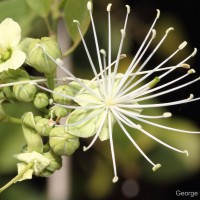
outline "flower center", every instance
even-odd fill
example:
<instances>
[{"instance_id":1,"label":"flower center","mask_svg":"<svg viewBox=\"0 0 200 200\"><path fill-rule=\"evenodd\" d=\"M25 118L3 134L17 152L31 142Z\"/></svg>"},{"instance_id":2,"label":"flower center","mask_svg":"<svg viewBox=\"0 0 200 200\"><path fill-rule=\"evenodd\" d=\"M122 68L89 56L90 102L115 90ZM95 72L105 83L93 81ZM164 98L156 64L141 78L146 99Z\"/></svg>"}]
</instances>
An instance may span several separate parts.
<instances>
[{"instance_id":1,"label":"flower center","mask_svg":"<svg viewBox=\"0 0 200 200\"><path fill-rule=\"evenodd\" d=\"M11 49L8 49L0 48L0 64L6 61L10 58L12 53Z\"/></svg>"},{"instance_id":2,"label":"flower center","mask_svg":"<svg viewBox=\"0 0 200 200\"><path fill-rule=\"evenodd\" d=\"M115 104L112 98L108 98L106 99L105 100L105 105L108 109L109 108Z\"/></svg>"}]
</instances>

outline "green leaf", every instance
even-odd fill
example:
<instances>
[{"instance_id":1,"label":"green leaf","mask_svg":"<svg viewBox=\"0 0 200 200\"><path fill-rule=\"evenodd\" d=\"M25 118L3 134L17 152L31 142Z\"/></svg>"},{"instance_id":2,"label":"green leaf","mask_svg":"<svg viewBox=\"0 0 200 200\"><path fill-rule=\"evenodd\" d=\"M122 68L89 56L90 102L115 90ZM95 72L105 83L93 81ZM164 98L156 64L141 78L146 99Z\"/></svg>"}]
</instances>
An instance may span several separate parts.
<instances>
[{"instance_id":1,"label":"green leaf","mask_svg":"<svg viewBox=\"0 0 200 200\"><path fill-rule=\"evenodd\" d=\"M32 22L36 16L35 13L31 12L31 10L29 6L27 5L26 0L6 0L8 1L4 1L0 2L0 21L4 20L6 18L12 18L20 24L22 30L22 34L23 36L28 34L32 29ZM34 0L33 2L35 2Z\"/></svg>"},{"instance_id":2,"label":"green leaf","mask_svg":"<svg viewBox=\"0 0 200 200\"><path fill-rule=\"evenodd\" d=\"M75 46L77 46L81 40L80 36L78 32L76 24L73 23L73 20L78 20L80 23L80 27L84 36L88 28L90 21L89 13L87 9L87 4L88 0L82 0L76 1L72 0L68 0L65 5L64 10L64 16L65 24L69 33L70 36L73 41Z\"/></svg>"},{"instance_id":3,"label":"green leaf","mask_svg":"<svg viewBox=\"0 0 200 200\"><path fill-rule=\"evenodd\" d=\"M32 112L28 112L24 114L22 118L22 127L25 139L26 139L28 151L30 152L35 151L39 153L42 153L43 151L43 144L41 136L36 132L36 126Z\"/></svg>"},{"instance_id":4,"label":"green leaf","mask_svg":"<svg viewBox=\"0 0 200 200\"><path fill-rule=\"evenodd\" d=\"M29 5L32 10L33 11L38 15L44 18L48 16L49 14L50 13L52 0L33 0L35 1L31 0L26 0L27 4Z\"/></svg>"}]
</instances>

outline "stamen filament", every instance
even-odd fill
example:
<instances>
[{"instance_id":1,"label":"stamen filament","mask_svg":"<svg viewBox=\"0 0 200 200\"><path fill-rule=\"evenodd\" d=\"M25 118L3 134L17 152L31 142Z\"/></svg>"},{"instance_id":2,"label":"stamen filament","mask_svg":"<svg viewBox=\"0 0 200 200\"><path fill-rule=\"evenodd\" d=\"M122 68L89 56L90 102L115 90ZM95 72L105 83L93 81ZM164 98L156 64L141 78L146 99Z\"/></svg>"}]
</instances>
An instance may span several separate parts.
<instances>
[{"instance_id":1,"label":"stamen filament","mask_svg":"<svg viewBox=\"0 0 200 200\"><path fill-rule=\"evenodd\" d=\"M124 126L115 114L115 112L113 113L116 120L123 131L128 138L136 148L144 157L151 165L155 166L157 165L153 163L141 149L130 135Z\"/></svg>"},{"instance_id":2,"label":"stamen filament","mask_svg":"<svg viewBox=\"0 0 200 200\"><path fill-rule=\"evenodd\" d=\"M113 165L114 174L113 183L117 182L118 180L117 172L116 167L116 163L114 150L113 139L113 135L112 137L113 132L111 115L111 111L109 109L108 114L108 127L109 137L110 143L111 153Z\"/></svg>"},{"instance_id":3,"label":"stamen filament","mask_svg":"<svg viewBox=\"0 0 200 200\"><path fill-rule=\"evenodd\" d=\"M180 132L194 134L199 134L200 132L198 131L189 131L181 129L178 129L162 125L152 122L148 121L144 119L141 119L132 114L133 113L124 109L122 109L118 107L115 108L115 109L122 113L123 113L127 116L128 116L136 120L140 121L144 123L149 124L153 126L155 126L163 129L170 130L178 132Z\"/></svg>"}]
</instances>

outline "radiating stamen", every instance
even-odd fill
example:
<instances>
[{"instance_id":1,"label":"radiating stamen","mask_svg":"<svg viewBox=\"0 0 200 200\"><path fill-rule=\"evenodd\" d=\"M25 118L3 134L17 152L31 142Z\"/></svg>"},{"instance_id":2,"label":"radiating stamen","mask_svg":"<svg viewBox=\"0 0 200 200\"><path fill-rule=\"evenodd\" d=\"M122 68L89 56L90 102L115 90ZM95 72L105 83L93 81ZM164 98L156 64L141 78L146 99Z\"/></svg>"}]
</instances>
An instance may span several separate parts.
<instances>
[{"instance_id":1,"label":"radiating stamen","mask_svg":"<svg viewBox=\"0 0 200 200\"><path fill-rule=\"evenodd\" d=\"M197 78L187 83L180 85L176 87L174 87L170 89L154 94L146 97L136 99L138 98L135 97L133 101L137 102L142 101L149 99L151 99L165 94L170 93L179 89L183 88L196 82L200 80L200 77ZM141 95L139 95L136 97L141 96L143 96L142 92ZM187 73L186 75L188 75ZM165 85L167 85L166 83Z\"/></svg>"},{"instance_id":2,"label":"radiating stamen","mask_svg":"<svg viewBox=\"0 0 200 200\"><path fill-rule=\"evenodd\" d=\"M107 84L108 86L107 81L108 83L108 77L106 67L107 66L106 63L106 51L103 49L101 49L100 52L103 56L103 70L101 72L105 75L103 76L101 74L98 74L99 77L99 75L104 78L103 79L102 82L103 80L103 83L105 94L104 94L107 98L108 94L108 89Z\"/></svg>"},{"instance_id":3,"label":"radiating stamen","mask_svg":"<svg viewBox=\"0 0 200 200\"><path fill-rule=\"evenodd\" d=\"M149 137L161 144L171 149L180 153L184 153L185 155L185 150L183 151L173 147L165 143L152 135L143 129L142 128L140 129L139 130ZM121 113L122 112L118 112L118 114L122 117L123 115L123 117L128 123L132 124L133 127L135 124ZM168 112L167 115L169 115Z\"/></svg>"},{"instance_id":4,"label":"radiating stamen","mask_svg":"<svg viewBox=\"0 0 200 200\"><path fill-rule=\"evenodd\" d=\"M113 114L117 122L125 134L132 143L137 149L144 157L152 166L153 164L153 169L157 167L154 166L159 166L157 165L162 166L159 164L154 164L141 149L133 139L128 132L120 120L119 120L117 115L116 114L115 110L113 111L112 109L113 113Z\"/></svg>"},{"instance_id":5,"label":"radiating stamen","mask_svg":"<svg viewBox=\"0 0 200 200\"><path fill-rule=\"evenodd\" d=\"M134 65L135 67L135 63L138 58L138 57L147 41L157 21L160 15L160 10L157 9L157 15L148 32L145 38L137 52L129 66L128 69L127 69L124 77L126 78L122 79L116 91L118 92L124 84L124 82L128 79L125 77L129 77L130 72L134 70L133 67Z\"/></svg>"},{"instance_id":6,"label":"radiating stamen","mask_svg":"<svg viewBox=\"0 0 200 200\"><path fill-rule=\"evenodd\" d=\"M108 16L108 64L110 67L111 63L111 19L110 15L111 9L112 4L108 4L107 8ZM109 78L108 83L108 91L112 90L111 89L111 81ZM108 77L111 77L111 68L108 68Z\"/></svg>"},{"instance_id":7,"label":"radiating stamen","mask_svg":"<svg viewBox=\"0 0 200 200\"><path fill-rule=\"evenodd\" d=\"M123 29L121 29L121 39L118 52L116 62L114 68L113 75L112 73L111 85L111 89L113 92L113 88L116 76L118 69L120 57L122 49L125 36L125 30Z\"/></svg>"},{"instance_id":8,"label":"radiating stamen","mask_svg":"<svg viewBox=\"0 0 200 200\"><path fill-rule=\"evenodd\" d=\"M191 70L188 71L188 73L178 78L164 84L159 86L159 87L152 88L151 82L146 84L143 86L126 95L123 96L116 101L116 103L126 101L137 102L149 99L154 98L158 96L160 96L164 94L169 93L171 92L187 86L194 83L194 82L199 81L199 78L196 79L192 81L181 85L176 87L174 87L171 89L166 90L162 92L148 96L141 98L137 98L143 96L156 91L173 84L174 83L179 81L184 78L185 78L189 75L195 72L195 71L191 69ZM158 78L157 76L158 80L160 80L159 77Z\"/></svg>"},{"instance_id":9,"label":"radiating stamen","mask_svg":"<svg viewBox=\"0 0 200 200\"><path fill-rule=\"evenodd\" d=\"M90 1L89 0L87 6L90 16L90 18L92 26L93 32L95 43L97 55L99 66L101 72L103 70L102 65L100 54L100 51L97 37L96 30L93 18L92 11L92 2ZM102 75L102 81L104 78L102 73Z\"/></svg>"},{"instance_id":10,"label":"radiating stamen","mask_svg":"<svg viewBox=\"0 0 200 200\"><path fill-rule=\"evenodd\" d=\"M109 109L108 116L108 127L109 137L110 143L111 153L113 165L114 174L113 183L117 182L118 180L116 165L115 155L114 151L113 136L113 131L112 124L111 113Z\"/></svg>"},{"instance_id":11,"label":"radiating stamen","mask_svg":"<svg viewBox=\"0 0 200 200\"><path fill-rule=\"evenodd\" d=\"M178 132L188 133L193 134L199 134L200 132L198 131L190 131L179 129L174 128L162 125L152 122L148 121L149 120L142 119L138 117L137 117L131 112L124 109L122 109L118 107L116 107L116 111L117 110L122 113L123 113L127 116L132 118L138 121L140 121L144 123L149 124L153 126L154 126L164 129L173 131Z\"/></svg>"},{"instance_id":12,"label":"radiating stamen","mask_svg":"<svg viewBox=\"0 0 200 200\"><path fill-rule=\"evenodd\" d=\"M157 45L151 53L146 59L137 71L138 72L140 72L146 65L158 49L164 41L168 35L171 30L173 30L172 26L171 28L167 29L165 34ZM132 77L128 82L128 83L123 86L122 89L120 88L121 90L125 90L123 92L119 92L120 96L129 91L137 85L143 80L150 75L148 74L146 75L137 81L128 88L126 90L125 88L134 80L135 76ZM160 63L159 67L156 67L155 69L160 67L171 58L172 57L168 57L165 61L162 62L162 65ZM174 52L171 56L173 56L181 49L178 49L178 50Z\"/></svg>"},{"instance_id":13,"label":"radiating stamen","mask_svg":"<svg viewBox=\"0 0 200 200\"><path fill-rule=\"evenodd\" d=\"M130 87L126 88L128 86L127 84L123 86L121 90L125 90L124 91L119 93L119 97L123 95L134 88L135 87L148 77L155 72L168 61L173 57L181 50L186 46L187 42L184 41L181 45L179 45L178 49L174 52L166 59L163 61L151 71L141 78L133 84L130 85ZM176 67L179 67L194 54L192 53L191 55L182 61L173 68L172 68L168 71L172 72ZM131 83L135 77L135 76L129 80L129 83ZM158 77L161 78L163 77Z\"/></svg>"},{"instance_id":14,"label":"radiating stamen","mask_svg":"<svg viewBox=\"0 0 200 200\"><path fill-rule=\"evenodd\" d=\"M91 66L92 68L93 74L94 72L95 77L97 80L99 93L101 94L101 99L102 97L100 86L101 88L101 86L98 74L97 73L96 69L93 62L88 49L81 30L80 28L80 24L79 21L75 20L72 21L77 25L77 26L81 39L87 55Z\"/></svg>"},{"instance_id":15,"label":"radiating stamen","mask_svg":"<svg viewBox=\"0 0 200 200\"><path fill-rule=\"evenodd\" d=\"M169 145L162 141L157 138L149 133L143 129L139 130L149 137L161 144L167 147L168 148L180 153L186 154L187 156L186 150L180 150L176 148L171 146L172 145Z\"/></svg>"},{"instance_id":16,"label":"radiating stamen","mask_svg":"<svg viewBox=\"0 0 200 200\"><path fill-rule=\"evenodd\" d=\"M122 29L121 30L121 39L118 52L116 60L116 62L113 73L111 85L111 89L113 88L116 76L118 69L120 57L124 41L126 33L127 21L128 23L128 17L130 13L130 8L127 4L126 6L127 8L127 12L124 24L124 28ZM116 95L114 94L113 94L114 96Z\"/></svg>"},{"instance_id":17,"label":"radiating stamen","mask_svg":"<svg viewBox=\"0 0 200 200\"><path fill-rule=\"evenodd\" d=\"M184 63L192 57L194 57L196 55L197 51L197 50L195 47L194 50L191 55L190 55L183 60L183 61L178 64L178 65L182 65ZM161 75L160 78L162 78L172 71L174 70L172 69L167 72Z\"/></svg>"},{"instance_id":18,"label":"radiating stamen","mask_svg":"<svg viewBox=\"0 0 200 200\"><path fill-rule=\"evenodd\" d=\"M137 60L135 61L133 66L130 65L128 69L126 71L118 86L115 91L114 95L117 95L115 94L120 93L121 95L121 91L122 91L131 83L134 78L135 78L136 74L132 74L134 75L128 80L128 79L132 73L132 72L134 69L138 64L147 50L154 39L156 34L156 32L153 28L152 32L152 36L144 49ZM140 70L136 71L139 72L140 72ZM127 83L124 82L128 81L127 82Z\"/></svg>"}]
</instances>

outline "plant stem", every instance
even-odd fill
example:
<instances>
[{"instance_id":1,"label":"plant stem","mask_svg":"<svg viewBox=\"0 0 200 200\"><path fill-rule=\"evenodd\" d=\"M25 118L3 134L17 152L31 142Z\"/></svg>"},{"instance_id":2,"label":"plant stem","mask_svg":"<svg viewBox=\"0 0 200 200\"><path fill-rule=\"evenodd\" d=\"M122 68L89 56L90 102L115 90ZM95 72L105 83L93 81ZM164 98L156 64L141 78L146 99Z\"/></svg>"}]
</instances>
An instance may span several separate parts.
<instances>
[{"instance_id":1,"label":"plant stem","mask_svg":"<svg viewBox=\"0 0 200 200\"><path fill-rule=\"evenodd\" d=\"M5 123L6 122L10 122L14 124L22 124L22 123L21 119L20 119L13 117L7 116Z\"/></svg>"},{"instance_id":2,"label":"plant stem","mask_svg":"<svg viewBox=\"0 0 200 200\"><path fill-rule=\"evenodd\" d=\"M53 90L54 88L55 83L54 80L54 75L44 75L46 76L49 89Z\"/></svg>"},{"instance_id":3,"label":"plant stem","mask_svg":"<svg viewBox=\"0 0 200 200\"><path fill-rule=\"evenodd\" d=\"M25 173L31 168L33 167L34 161L33 161L28 164L27 165L21 172L10 181L5 185L1 188L0 189L0 193L1 193L17 181L21 178L24 174Z\"/></svg>"}]
</instances>

